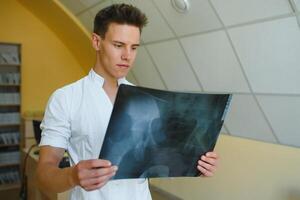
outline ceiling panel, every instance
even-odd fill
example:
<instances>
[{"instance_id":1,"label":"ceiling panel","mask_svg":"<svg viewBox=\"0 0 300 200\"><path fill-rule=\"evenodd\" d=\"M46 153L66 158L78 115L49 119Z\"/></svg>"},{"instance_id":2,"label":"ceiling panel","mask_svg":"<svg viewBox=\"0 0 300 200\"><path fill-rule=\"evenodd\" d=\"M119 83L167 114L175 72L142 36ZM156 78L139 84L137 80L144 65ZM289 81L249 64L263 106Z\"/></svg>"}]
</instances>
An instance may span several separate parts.
<instances>
[{"instance_id":1,"label":"ceiling panel","mask_svg":"<svg viewBox=\"0 0 300 200\"><path fill-rule=\"evenodd\" d=\"M179 45L177 40L170 40L172 41L163 42L155 44L147 45L147 47L155 62L168 88L172 90L178 90L199 91L200 89L195 77Z\"/></svg>"},{"instance_id":2,"label":"ceiling panel","mask_svg":"<svg viewBox=\"0 0 300 200\"><path fill-rule=\"evenodd\" d=\"M272 132L265 119L257 104L252 96L253 95L233 95L233 96L230 108L225 120L226 125L231 135L238 136L270 142L275 143L276 141L275 137L273 136Z\"/></svg>"},{"instance_id":3,"label":"ceiling panel","mask_svg":"<svg viewBox=\"0 0 300 200\"><path fill-rule=\"evenodd\" d=\"M250 92L246 81L244 77L236 57L231 47L227 37L224 31L218 31L210 33L181 39L183 46L197 74L205 91L220 92L220 91L229 92Z\"/></svg>"},{"instance_id":4,"label":"ceiling panel","mask_svg":"<svg viewBox=\"0 0 300 200\"><path fill-rule=\"evenodd\" d=\"M300 0L294 0L297 7L297 11L300 11Z\"/></svg>"},{"instance_id":5,"label":"ceiling panel","mask_svg":"<svg viewBox=\"0 0 300 200\"><path fill-rule=\"evenodd\" d=\"M110 1L108 0L79 0L79 2L80 2L87 8L88 8L92 6L94 6L98 3L106 1ZM77 0L76 2L78 2Z\"/></svg>"},{"instance_id":6,"label":"ceiling panel","mask_svg":"<svg viewBox=\"0 0 300 200\"><path fill-rule=\"evenodd\" d=\"M92 16L93 16L93 20L94 20L94 18L98 12L102 9L111 5L112 5L111 1L110 1L106 0L108 1L103 1L100 3L99 3L95 6L91 7L89 10ZM91 22L93 23L93 21Z\"/></svg>"},{"instance_id":7,"label":"ceiling panel","mask_svg":"<svg viewBox=\"0 0 300 200\"><path fill-rule=\"evenodd\" d=\"M174 37L174 35L170 29L161 17L160 14L156 8L151 0L144 1L140 0L132 1L134 0L114 0L115 3L125 2L136 6L137 7L143 12L145 13L148 18L149 23L147 25L143 30L142 38L143 42L149 42L166 39Z\"/></svg>"},{"instance_id":8,"label":"ceiling panel","mask_svg":"<svg viewBox=\"0 0 300 200\"><path fill-rule=\"evenodd\" d=\"M295 17L291 17L282 19L263 23L236 28L228 30L231 36L235 47L240 58L251 86L255 92L270 93L300 93L300 80L299 76L300 72L300 30Z\"/></svg>"},{"instance_id":9,"label":"ceiling panel","mask_svg":"<svg viewBox=\"0 0 300 200\"><path fill-rule=\"evenodd\" d=\"M265 96L259 95L261 96L257 96L258 100L267 116L280 142L287 145L291 145L295 146L300 147L300 131L299 127L300 121L300 97L284 96Z\"/></svg>"},{"instance_id":10,"label":"ceiling panel","mask_svg":"<svg viewBox=\"0 0 300 200\"><path fill-rule=\"evenodd\" d=\"M190 10L186 13L180 13L175 10L172 6L170 0L153 0L154 2L161 11L170 25L179 36L194 33L201 32L214 29L222 27L215 14L209 4L207 0L190 0Z\"/></svg>"},{"instance_id":11,"label":"ceiling panel","mask_svg":"<svg viewBox=\"0 0 300 200\"><path fill-rule=\"evenodd\" d=\"M265 1L257 0L229 0L223 1L225 0L210 0L216 9L220 17L225 25L231 25L262 19L289 13L293 12L288 0L263 0Z\"/></svg>"},{"instance_id":12,"label":"ceiling panel","mask_svg":"<svg viewBox=\"0 0 300 200\"><path fill-rule=\"evenodd\" d=\"M87 29L90 32L94 31L93 30L94 23L94 19L97 13L102 9L112 4L111 3L110 1L102 1L102 2L88 9L81 13L77 16L81 22Z\"/></svg>"},{"instance_id":13,"label":"ceiling panel","mask_svg":"<svg viewBox=\"0 0 300 200\"><path fill-rule=\"evenodd\" d=\"M77 16L78 18L81 22L86 28L89 32L92 32L93 28L93 21L94 17L92 15L89 11L86 11Z\"/></svg>"},{"instance_id":14,"label":"ceiling panel","mask_svg":"<svg viewBox=\"0 0 300 200\"><path fill-rule=\"evenodd\" d=\"M77 1L76 2L73 0L60 0L61 3L67 8L75 15L80 12L86 8L86 6L84 6L81 2Z\"/></svg>"},{"instance_id":15,"label":"ceiling panel","mask_svg":"<svg viewBox=\"0 0 300 200\"><path fill-rule=\"evenodd\" d=\"M161 89L166 89L163 84L163 83L154 65L146 51L144 47L142 45L138 50L138 54L133 68L132 70L135 76L138 81L140 86L144 86L147 87Z\"/></svg>"}]
</instances>

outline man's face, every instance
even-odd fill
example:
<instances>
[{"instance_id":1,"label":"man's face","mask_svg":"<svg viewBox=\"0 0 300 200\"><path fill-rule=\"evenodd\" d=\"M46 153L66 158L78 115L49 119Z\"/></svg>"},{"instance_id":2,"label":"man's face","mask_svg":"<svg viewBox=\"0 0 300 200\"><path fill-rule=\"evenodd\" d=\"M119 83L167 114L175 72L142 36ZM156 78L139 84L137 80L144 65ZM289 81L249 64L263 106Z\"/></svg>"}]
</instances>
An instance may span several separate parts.
<instances>
[{"instance_id":1,"label":"man's face","mask_svg":"<svg viewBox=\"0 0 300 200\"><path fill-rule=\"evenodd\" d=\"M102 67L106 76L110 77L108 78L118 79L126 76L133 64L136 57L137 52L137 48L140 42L140 31L138 27L131 25L112 23L108 26L108 30L105 35L105 38L100 38L99 50L98 52L100 60L100 64Z\"/></svg>"}]
</instances>

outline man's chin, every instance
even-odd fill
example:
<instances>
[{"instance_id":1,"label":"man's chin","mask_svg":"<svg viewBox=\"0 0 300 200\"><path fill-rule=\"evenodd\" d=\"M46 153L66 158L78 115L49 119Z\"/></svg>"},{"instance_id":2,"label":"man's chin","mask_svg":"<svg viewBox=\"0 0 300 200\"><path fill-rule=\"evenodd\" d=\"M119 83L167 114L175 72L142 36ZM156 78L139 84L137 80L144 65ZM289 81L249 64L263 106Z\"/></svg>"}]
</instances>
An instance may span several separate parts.
<instances>
[{"instance_id":1,"label":"man's chin","mask_svg":"<svg viewBox=\"0 0 300 200\"><path fill-rule=\"evenodd\" d=\"M117 75L119 76L114 76L115 79L118 80L126 77L126 75Z\"/></svg>"},{"instance_id":2,"label":"man's chin","mask_svg":"<svg viewBox=\"0 0 300 200\"><path fill-rule=\"evenodd\" d=\"M124 73L126 72L121 72L123 73L119 73L115 74L115 78L118 79L125 78L127 76L128 72Z\"/></svg>"}]
</instances>

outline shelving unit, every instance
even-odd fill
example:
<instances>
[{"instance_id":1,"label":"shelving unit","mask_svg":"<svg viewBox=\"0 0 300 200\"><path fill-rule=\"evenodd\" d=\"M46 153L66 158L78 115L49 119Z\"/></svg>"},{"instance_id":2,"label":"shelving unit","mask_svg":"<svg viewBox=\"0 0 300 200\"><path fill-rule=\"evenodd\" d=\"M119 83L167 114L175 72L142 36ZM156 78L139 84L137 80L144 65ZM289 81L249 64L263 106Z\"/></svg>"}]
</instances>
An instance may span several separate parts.
<instances>
[{"instance_id":1,"label":"shelving unit","mask_svg":"<svg viewBox=\"0 0 300 200\"><path fill-rule=\"evenodd\" d=\"M5 190L16 189L20 188L20 183L12 183L14 184L10 184L0 185L0 192Z\"/></svg>"},{"instance_id":2,"label":"shelving unit","mask_svg":"<svg viewBox=\"0 0 300 200\"><path fill-rule=\"evenodd\" d=\"M5 147L17 147L21 144L0 144L0 148Z\"/></svg>"},{"instance_id":3,"label":"shelving unit","mask_svg":"<svg viewBox=\"0 0 300 200\"><path fill-rule=\"evenodd\" d=\"M21 45L12 43L0 43L0 192L7 190L16 189L20 188L20 138L21 124L20 120L21 104Z\"/></svg>"},{"instance_id":4,"label":"shelving unit","mask_svg":"<svg viewBox=\"0 0 300 200\"><path fill-rule=\"evenodd\" d=\"M0 165L1 169L3 167L8 167L19 166L19 162L15 163L3 164Z\"/></svg>"}]
</instances>

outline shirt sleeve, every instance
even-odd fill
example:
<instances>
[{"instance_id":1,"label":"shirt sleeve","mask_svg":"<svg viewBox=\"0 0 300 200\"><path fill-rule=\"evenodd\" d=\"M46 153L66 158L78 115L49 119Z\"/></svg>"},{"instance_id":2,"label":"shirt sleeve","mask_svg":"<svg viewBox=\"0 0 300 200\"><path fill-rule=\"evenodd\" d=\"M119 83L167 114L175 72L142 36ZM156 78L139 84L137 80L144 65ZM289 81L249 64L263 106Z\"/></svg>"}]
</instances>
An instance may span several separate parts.
<instances>
[{"instance_id":1,"label":"shirt sleeve","mask_svg":"<svg viewBox=\"0 0 300 200\"><path fill-rule=\"evenodd\" d=\"M67 149L69 141L71 134L70 117L70 113L68 107L70 107L70 102L68 102L67 96L68 96L65 90L59 89L53 93L48 102L45 113L44 118L41 124L42 134L41 141L39 146L49 145L55 147Z\"/></svg>"}]
</instances>

